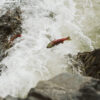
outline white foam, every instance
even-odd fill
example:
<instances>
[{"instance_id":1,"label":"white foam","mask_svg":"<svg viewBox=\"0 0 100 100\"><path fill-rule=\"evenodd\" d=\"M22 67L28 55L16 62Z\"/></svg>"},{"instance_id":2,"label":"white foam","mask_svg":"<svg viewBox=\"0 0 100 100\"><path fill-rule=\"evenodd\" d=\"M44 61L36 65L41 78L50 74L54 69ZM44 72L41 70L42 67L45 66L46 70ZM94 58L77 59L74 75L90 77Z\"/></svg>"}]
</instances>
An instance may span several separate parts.
<instances>
[{"instance_id":1,"label":"white foam","mask_svg":"<svg viewBox=\"0 0 100 100\"><path fill-rule=\"evenodd\" d=\"M22 36L21 38L15 40L16 44L10 49L9 50L9 55L1 62L6 65L7 65L8 69L6 72L4 72L0 78L0 96L5 96L9 94L13 96L24 97L28 92L30 88L34 87L39 80L46 80L62 72L65 72L67 67L67 61L64 55L71 53L71 54L75 54L79 51L92 50L93 48L91 40L83 31L80 26L76 21L77 11L77 7L76 9L77 2L73 2L73 0L28 0L26 4L20 8L24 11L22 15L24 19L23 24L23 29L26 31L23 31ZM52 40L68 36L71 36L72 41L65 41L64 43L49 49L45 48L50 41L47 37L46 35L50 36ZM48 17L50 12L54 12L54 18ZM21 40L20 41L20 42L17 41Z\"/></svg>"}]
</instances>

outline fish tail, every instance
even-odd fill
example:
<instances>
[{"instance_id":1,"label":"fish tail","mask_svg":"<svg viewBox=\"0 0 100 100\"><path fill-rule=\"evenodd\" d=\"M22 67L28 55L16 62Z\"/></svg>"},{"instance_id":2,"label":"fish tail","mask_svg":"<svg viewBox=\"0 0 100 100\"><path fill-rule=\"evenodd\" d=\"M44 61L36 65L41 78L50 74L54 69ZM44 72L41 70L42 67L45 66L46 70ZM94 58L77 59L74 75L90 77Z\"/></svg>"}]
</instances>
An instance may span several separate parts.
<instances>
[{"instance_id":1,"label":"fish tail","mask_svg":"<svg viewBox=\"0 0 100 100\"><path fill-rule=\"evenodd\" d=\"M67 38L66 36L66 40L71 40L70 36L68 36Z\"/></svg>"}]
</instances>

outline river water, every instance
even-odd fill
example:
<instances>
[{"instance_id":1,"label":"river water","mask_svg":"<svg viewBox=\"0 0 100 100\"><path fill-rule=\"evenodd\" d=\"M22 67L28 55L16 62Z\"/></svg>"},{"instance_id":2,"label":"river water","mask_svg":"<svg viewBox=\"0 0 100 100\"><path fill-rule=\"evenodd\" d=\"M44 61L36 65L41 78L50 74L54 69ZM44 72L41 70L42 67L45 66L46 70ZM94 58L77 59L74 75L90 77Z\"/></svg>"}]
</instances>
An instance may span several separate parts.
<instances>
[{"instance_id":1,"label":"river water","mask_svg":"<svg viewBox=\"0 0 100 100\"><path fill-rule=\"evenodd\" d=\"M10 95L20 97L25 97L30 89L30 88L35 87L38 81L42 80L46 80L60 73L68 71L67 69L69 64L67 63L69 62L66 56L67 55L69 54L74 55L78 53L76 52L90 51L100 47L100 0L24 0L26 1L20 4L20 5L23 12L22 16L23 18L22 26L23 30L22 37L15 40L14 42L16 43L13 47L8 50L9 54L1 63L6 65L8 68L0 77L0 96L6 97L4 96ZM66 41L62 44L60 44L52 48L48 49L46 47L48 43L52 40L60 38L66 37L68 36L72 37L70 41Z\"/></svg>"}]
</instances>

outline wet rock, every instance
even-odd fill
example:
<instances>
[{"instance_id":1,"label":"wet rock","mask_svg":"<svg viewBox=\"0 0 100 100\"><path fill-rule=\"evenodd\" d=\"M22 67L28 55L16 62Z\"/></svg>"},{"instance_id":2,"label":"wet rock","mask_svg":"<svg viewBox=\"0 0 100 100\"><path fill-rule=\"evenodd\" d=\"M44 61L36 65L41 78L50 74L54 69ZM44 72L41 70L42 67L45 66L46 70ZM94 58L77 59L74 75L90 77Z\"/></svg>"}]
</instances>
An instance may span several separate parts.
<instances>
[{"instance_id":1,"label":"wet rock","mask_svg":"<svg viewBox=\"0 0 100 100\"><path fill-rule=\"evenodd\" d=\"M0 100L2 100L4 99L0 97Z\"/></svg>"},{"instance_id":2,"label":"wet rock","mask_svg":"<svg viewBox=\"0 0 100 100\"><path fill-rule=\"evenodd\" d=\"M17 34L21 34L22 33L21 20L22 22L21 13L20 7L15 7L17 8L11 9L9 8L6 13L1 16L0 19L0 61L5 57L7 56L7 53L4 52L12 46L13 45L9 43L9 37L10 39L13 35Z\"/></svg>"},{"instance_id":3,"label":"wet rock","mask_svg":"<svg viewBox=\"0 0 100 100\"><path fill-rule=\"evenodd\" d=\"M48 14L49 15L45 16L53 20L53 21L57 21L56 20L55 16L56 18L56 13L55 13L51 11L50 10Z\"/></svg>"},{"instance_id":4,"label":"wet rock","mask_svg":"<svg viewBox=\"0 0 100 100\"><path fill-rule=\"evenodd\" d=\"M68 54L66 56L65 54L66 63L68 66L66 69L67 71L73 74L75 73L78 74L83 74L81 75L85 74L84 67L84 66L81 60L76 58L78 57L76 55Z\"/></svg>"},{"instance_id":5,"label":"wet rock","mask_svg":"<svg viewBox=\"0 0 100 100\"><path fill-rule=\"evenodd\" d=\"M76 74L74 75L68 73L65 73L61 74L55 77L54 78L47 81L43 81L39 82L35 88L31 89L29 93L27 98L24 100L100 100L100 80L95 79L87 77L83 77Z\"/></svg>"},{"instance_id":6,"label":"wet rock","mask_svg":"<svg viewBox=\"0 0 100 100\"><path fill-rule=\"evenodd\" d=\"M80 75L76 74L73 74L75 75L68 73L63 73L49 80L45 81L40 81L35 88L32 88L29 92L26 98L25 99L17 98L10 96L8 96L3 99L0 100L100 100L100 80L89 77L78 76Z\"/></svg>"},{"instance_id":7,"label":"wet rock","mask_svg":"<svg viewBox=\"0 0 100 100\"><path fill-rule=\"evenodd\" d=\"M6 71L7 67L6 65L2 64L0 66L0 74L1 76L2 72Z\"/></svg>"},{"instance_id":8,"label":"wet rock","mask_svg":"<svg viewBox=\"0 0 100 100\"><path fill-rule=\"evenodd\" d=\"M13 97L9 95L5 98L3 99L6 100L19 100L21 99Z\"/></svg>"},{"instance_id":9,"label":"wet rock","mask_svg":"<svg viewBox=\"0 0 100 100\"><path fill-rule=\"evenodd\" d=\"M96 49L96 50L89 52L78 53L77 58L80 59L82 60L80 61L82 61L84 65L84 69L87 77L88 76L89 76L100 79L100 49Z\"/></svg>"},{"instance_id":10,"label":"wet rock","mask_svg":"<svg viewBox=\"0 0 100 100\"><path fill-rule=\"evenodd\" d=\"M49 17L54 18L55 17L55 13L54 12L50 12Z\"/></svg>"}]
</instances>

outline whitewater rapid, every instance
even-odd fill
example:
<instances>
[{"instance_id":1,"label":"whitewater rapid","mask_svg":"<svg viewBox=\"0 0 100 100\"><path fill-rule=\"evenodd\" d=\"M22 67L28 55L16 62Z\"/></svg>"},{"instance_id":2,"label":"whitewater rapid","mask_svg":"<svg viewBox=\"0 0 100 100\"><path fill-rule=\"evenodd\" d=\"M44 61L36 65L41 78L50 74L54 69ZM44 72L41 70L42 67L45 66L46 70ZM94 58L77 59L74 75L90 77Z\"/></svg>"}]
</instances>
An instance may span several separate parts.
<instances>
[{"instance_id":1,"label":"whitewater rapid","mask_svg":"<svg viewBox=\"0 0 100 100\"><path fill-rule=\"evenodd\" d=\"M13 47L8 50L9 54L1 63L6 65L8 68L0 77L0 96L6 97L4 96L10 95L20 97L25 97L30 89L31 88L35 86L36 86L37 82L41 80L46 80L60 73L65 72L67 71L68 63L68 61L65 55L69 54L69 53L73 55L78 53L76 52L90 51L96 48L100 47L99 41L100 43L100 38L99 25L100 27L99 19L100 13L99 15L97 11L95 8L97 5L100 0L94 0L98 2L95 2L92 0L26 0L25 2L20 5L23 13L22 15L23 19L22 26L23 30L22 37L15 40L14 42L16 43ZM50 40L71 36L71 41L67 41L52 48L48 49L46 47Z\"/></svg>"}]
</instances>

